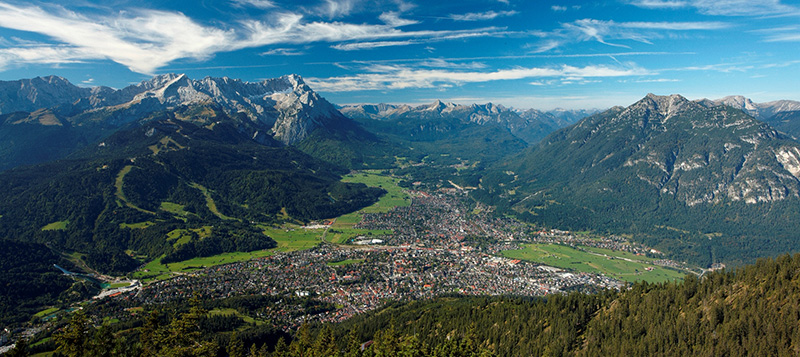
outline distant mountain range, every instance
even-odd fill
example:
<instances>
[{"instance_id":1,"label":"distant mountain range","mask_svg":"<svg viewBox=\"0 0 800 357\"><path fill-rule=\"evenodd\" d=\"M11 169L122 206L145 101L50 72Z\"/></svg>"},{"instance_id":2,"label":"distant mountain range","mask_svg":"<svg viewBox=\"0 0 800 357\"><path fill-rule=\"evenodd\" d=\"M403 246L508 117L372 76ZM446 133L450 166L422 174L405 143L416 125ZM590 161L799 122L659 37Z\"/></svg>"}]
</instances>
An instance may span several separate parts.
<instances>
[{"instance_id":1,"label":"distant mountain range","mask_svg":"<svg viewBox=\"0 0 800 357\"><path fill-rule=\"evenodd\" d=\"M715 100L701 99L698 102L705 106L711 106L726 105L743 111L757 119L764 121L768 120L775 115L783 112L796 111L800 110L800 102L789 100L781 100L763 103L754 103L751 99L741 96L729 96Z\"/></svg>"},{"instance_id":2,"label":"distant mountain range","mask_svg":"<svg viewBox=\"0 0 800 357\"><path fill-rule=\"evenodd\" d=\"M453 124L486 126L494 125L506 128L514 135L528 143L535 143L554 130L571 124L598 111L580 110L568 110L560 109L548 112L543 112L535 109L517 110L490 103L482 104L461 105L452 103L445 103L438 100L431 104L413 107L408 105L376 104L350 105L338 108L345 115L362 123L367 120L387 121L401 125L413 125L411 134L422 135L424 131L435 132L444 132L455 129Z\"/></svg>"},{"instance_id":3,"label":"distant mountain range","mask_svg":"<svg viewBox=\"0 0 800 357\"><path fill-rule=\"evenodd\" d=\"M794 250L795 233L800 217L800 144L742 111L729 106L690 101L680 95L658 96L651 94L627 108L617 107L587 118L574 125L555 132L533 147L496 168L495 173L484 176L482 183L492 196L503 197L516 210L533 214L532 218L555 226L579 228L600 227L637 233L659 234L659 239L647 243L667 251L684 251L683 258L694 255L697 260L705 262L739 256L755 256ZM701 238L679 248L676 237L694 235Z\"/></svg>"},{"instance_id":4,"label":"distant mountain range","mask_svg":"<svg viewBox=\"0 0 800 357\"><path fill-rule=\"evenodd\" d=\"M329 139L358 141L359 148L366 143L375 144L376 138L345 117L331 104L308 87L298 75L290 75L255 83L226 78L205 78L201 80L193 80L181 74L165 74L119 90L104 87L80 88L59 77L53 76L0 83L0 169L26 164L41 162L63 157L79 148L93 143L124 126L146 118L153 113L184 107L212 105L235 120L237 129L259 143L271 146L279 144L300 145L306 139L318 132ZM360 150L344 144L341 151L356 155ZM330 157L339 162L358 161L352 158ZM316 151L314 144L303 146L310 151Z\"/></svg>"}]
</instances>

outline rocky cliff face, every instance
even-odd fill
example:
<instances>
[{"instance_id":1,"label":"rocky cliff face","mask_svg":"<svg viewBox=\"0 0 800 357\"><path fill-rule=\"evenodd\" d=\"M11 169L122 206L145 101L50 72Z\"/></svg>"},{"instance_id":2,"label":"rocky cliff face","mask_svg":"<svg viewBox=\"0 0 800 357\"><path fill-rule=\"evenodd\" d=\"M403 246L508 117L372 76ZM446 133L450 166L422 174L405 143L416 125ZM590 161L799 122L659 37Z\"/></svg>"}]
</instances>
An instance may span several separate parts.
<instances>
[{"instance_id":1,"label":"rocky cliff face","mask_svg":"<svg viewBox=\"0 0 800 357\"><path fill-rule=\"evenodd\" d=\"M800 198L800 146L788 137L739 110L726 106L707 107L678 95L660 96L650 94L628 108L616 108L586 119L572 127L564 129L550 136L535 150L520 171L527 172L536 179L546 162L553 166L546 168L556 179L568 182L575 187L593 185L601 192L625 192L623 182L629 182L632 178L651 187L653 196L670 197L688 206L729 202L744 202L750 204Z\"/></svg>"},{"instance_id":2,"label":"rocky cliff face","mask_svg":"<svg viewBox=\"0 0 800 357\"><path fill-rule=\"evenodd\" d=\"M660 250L674 253L677 257L705 264L721 260L751 258L797 247L796 233L800 220L800 144L742 111L729 106L705 106L678 95L658 96L651 94L627 108L617 107L585 119L574 125L555 132L529 151L508 161L483 177L481 184L485 191L502 195L516 212L544 225L632 234Z\"/></svg>"},{"instance_id":3,"label":"rocky cliff face","mask_svg":"<svg viewBox=\"0 0 800 357\"><path fill-rule=\"evenodd\" d=\"M789 100L783 100L761 103L756 103L745 96L729 96L715 100L704 99L697 102L709 107L723 105L731 106L731 107L742 110L755 118L763 121L768 119L779 113L791 111L796 111L800 110L800 102Z\"/></svg>"},{"instance_id":4,"label":"rocky cliff face","mask_svg":"<svg viewBox=\"0 0 800 357\"><path fill-rule=\"evenodd\" d=\"M74 102L80 99L91 95L92 90L75 86L65 79L57 76L48 76L12 81L0 81L0 114L10 113L20 111L25 111L30 112L38 109L54 107L60 105Z\"/></svg>"},{"instance_id":5,"label":"rocky cliff face","mask_svg":"<svg viewBox=\"0 0 800 357\"><path fill-rule=\"evenodd\" d=\"M774 201L800 197L800 183L797 168L797 146L772 128L742 113L722 108L707 109L676 95L664 97L650 95L642 101L628 108L619 115L619 120L629 123L634 122L647 133L637 145L638 149L625 160L624 167L629 167L637 171L637 177L659 189L662 194L672 195L689 206L705 203L719 203L727 200L751 203Z\"/></svg>"}]
</instances>

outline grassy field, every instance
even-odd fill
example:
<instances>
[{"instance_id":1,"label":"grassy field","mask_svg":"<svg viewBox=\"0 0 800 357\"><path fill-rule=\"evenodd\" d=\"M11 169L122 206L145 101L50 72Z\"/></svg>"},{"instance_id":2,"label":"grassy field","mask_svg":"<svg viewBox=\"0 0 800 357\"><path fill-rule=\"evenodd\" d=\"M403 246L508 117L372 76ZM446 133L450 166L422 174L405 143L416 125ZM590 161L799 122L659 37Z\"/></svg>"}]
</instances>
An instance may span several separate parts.
<instances>
[{"instance_id":1,"label":"grassy field","mask_svg":"<svg viewBox=\"0 0 800 357\"><path fill-rule=\"evenodd\" d=\"M621 251L614 251L607 249L591 247L580 247L583 249L591 252L623 258L627 259L636 260L647 262L652 262L658 260L657 258L653 258L645 256L633 254L633 253Z\"/></svg>"},{"instance_id":2,"label":"grassy field","mask_svg":"<svg viewBox=\"0 0 800 357\"><path fill-rule=\"evenodd\" d=\"M264 233L275 240L278 244L276 249L284 252L302 250L308 249L313 247L322 242L322 237L325 231L324 229L305 229L295 225L287 225L283 227L274 227L262 226Z\"/></svg>"},{"instance_id":3,"label":"grassy field","mask_svg":"<svg viewBox=\"0 0 800 357\"><path fill-rule=\"evenodd\" d=\"M335 223L326 233L326 229L306 229L294 224L285 224L280 227L261 225L262 232L277 241L277 248L252 252L225 253L209 257L196 258L166 265L160 263L160 258L148 263L143 270L133 274L133 278L140 279L143 283L170 278L175 272L187 272L199 269L272 255L277 251L286 252L309 249L321 243L324 235L328 242L344 243L358 236L378 236L392 234L390 230L366 230L353 228L361 219L363 213L372 213L387 212L395 206L408 206L411 202L410 198L397 184L400 180L370 172L360 172L343 177L343 181L361 183L374 187L384 188L388 193L381 197L378 202L359 211L338 217ZM191 237L186 230L178 229L169 233L166 239L176 247L187 242ZM218 212L207 190L196 183L192 186L202 191L206 197L209 209L217 215L225 219L229 218ZM179 205L166 202L160 208L175 214L180 214L184 209ZM195 230L201 238L207 236L211 227Z\"/></svg>"},{"instance_id":4,"label":"grassy field","mask_svg":"<svg viewBox=\"0 0 800 357\"><path fill-rule=\"evenodd\" d=\"M34 316L39 317L44 317L54 313L60 310L59 308L50 308L45 310L44 310L34 314Z\"/></svg>"},{"instance_id":5,"label":"grassy field","mask_svg":"<svg viewBox=\"0 0 800 357\"><path fill-rule=\"evenodd\" d=\"M331 228L336 232L327 236L327 241L335 243L343 244L358 236L377 235L382 235L391 234L391 231L381 230L365 230L352 228L361 221L363 213L384 213L398 206L403 207L411 205L411 197L398 186L399 179L370 172L365 171L347 175L342 180L343 182L362 183L368 186L382 188L388 192L380 198L378 202L359 211L348 214L338 217Z\"/></svg>"},{"instance_id":6,"label":"grassy field","mask_svg":"<svg viewBox=\"0 0 800 357\"><path fill-rule=\"evenodd\" d=\"M131 223L120 223L120 228L138 229L142 229L147 228L153 225L155 225L155 222L149 221L143 221L145 222Z\"/></svg>"},{"instance_id":7,"label":"grassy field","mask_svg":"<svg viewBox=\"0 0 800 357\"><path fill-rule=\"evenodd\" d=\"M383 196L374 204L359 211L361 213L383 213L387 212L392 208L398 206L404 207L411 204L410 196L404 192L402 188L398 186L399 179L394 178L369 172L359 172L354 174L350 174L343 177L342 182L362 183L368 186L382 188L388 192Z\"/></svg>"},{"instance_id":8,"label":"grassy field","mask_svg":"<svg viewBox=\"0 0 800 357\"><path fill-rule=\"evenodd\" d=\"M233 220L234 218L226 216L219 211L214 200L212 198L208 189L201 185L196 183L191 183L191 187L195 188L201 191L204 196L206 200L207 208L214 214L218 217L225 220Z\"/></svg>"},{"instance_id":9,"label":"grassy field","mask_svg":"<svg viewBox=\"0 0 800 357\"><path fill-rule=\"evenodd\" d=\"M331 229L327 235L326 240L333 243L341 244L345 244L354 238L361 236L377 237L384 235L389 235L394 232L390 230L373 230L338 227L340 228Z\"/></svg>"},{"instance_id":10,"label":"grassy field","mask_svg":"<svg viewBox=\"0 0 800 357\"><path fill-rule=\"evenodd\" d=\"M161 264L161 258L156 259L147 264L143 269L132 274L132 278L140 280L144 283L168 279L175 273L184 273L215 266L265 257L274 254L275 250L260 250L262 251L225 253L207 257L200 257L174 263L166 264Z\"/></svg>"},{"instance_id":11,"label":"grassy field","mask_svg":"<svg viewBox=\"0 0 800 357\"><path fill-rule=\"evenodd\" d=\"M64 220L66 221L61 221L53 222L41 228L42 231L59 230L66 230L68 225L71 222L68 220Z\"/></svg>"},{"instance_id":12,"label":"grassy field","mask_svg":"<svg viewBox=\"0 0 800 357\"><path fill-rule=\"evenodd\" d=\"M126 287L130 286L130 282L123 282L119 283L116 283L108 284L108 288L112 289Z\"/></svg>"},{"instance_id":13,"label":"grassy field","mask_svg":"<svg viewBox=\"0 0 800 357\"><path fill-rule=\"evenodd\" d=\"M245 261L257 258L265 257L274 254L274 251L270 250L260 250L262 251L244 252L237 252L225 253L208 257L200 257L174 263L167 264L168 270L174 272L184 272L191 271L214 266L236 262Z\"/></svg>"},{"instance_id":14,"label":"grassy field","mask_svg":"<svg viewBox=\"0 0 800 357\"><path fill-rule=\"evenodd\" d=\"M349 259L345 260L336 262L328 262L327 265L330 266L344 266L352 264L360 263L364 261L364 259Z\"/></svg>"},{"instance_id":15,"label":"grassy field","mask_svg":"<svg viewBox=\"0 0 800 357\"><path fill-rule=\"evenodd\" d=\"M601 256L566 246L550 244L525 244L524 249L503 251L503 256L510 258L530 261L560 268L583 272L603 274L610 277L630 282L640 281L655 282L661 282L682 279L685 273L663 267L640 262L628 261L621 259L624 255L620 252L604 250L610 257ZM653 268L649 272L647 268ZM642 258L634 255L633 257Z\"/></svg>"},{"instance_id":16,"label":"grassy field","mask_svg":"<svg viewBox=\"0 0 800 357\"><path fill-rule=\"evenodd\" d=\"M135 279L141 280L144 284L152 281L168 279L171 275L171 271L169 269L166 265L161 264L161 258L157 258L146 265L142 270L134 272L131 276Z\"/></svg>"},{"instance_id":17,"label":"grassy field","mask_svg":"<svg viewBox=\"0 0 800 357\"><path fill-rule=\"evenodd\" d=\"M115 194L117 198L117 204L120 205L124 204L126 206L148 214L155 214L155 212L148 211L141 208L128 201L127 197L125 196L123 188L124 182L124 177L133 169L133 165L127 165L120 171L116 178L115 185L116 190Z\"/></svg>"},{"instance_id":18,"label":"grassy field","mask_svg":"<svg viewBox=\"0 0 800 357\"><path fill-rule=\"evenodd\" d=\"M207 316L226 315L234 315L240 317L244 322L249 323L255 323L259 325L263 322L258 321L249 316L241 314L237 310L230 308L226 308L222 309L218 308L209 311Z\"/></svg>"}]
</instances>

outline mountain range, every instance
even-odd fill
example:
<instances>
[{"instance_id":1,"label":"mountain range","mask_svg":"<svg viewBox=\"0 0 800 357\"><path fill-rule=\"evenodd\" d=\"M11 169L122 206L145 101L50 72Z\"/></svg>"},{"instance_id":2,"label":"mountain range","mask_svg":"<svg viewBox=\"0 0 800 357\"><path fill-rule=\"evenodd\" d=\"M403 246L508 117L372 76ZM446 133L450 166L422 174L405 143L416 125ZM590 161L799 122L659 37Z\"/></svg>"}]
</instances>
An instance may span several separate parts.
<instances>
[{"instance_id":1,"label":"mountain range","mask_svg":"<svg viewBox=\"0 0 800 357\"><path fill-rule=\"evenodd\" d=\"M561 227L606 229L640 234L650 245L705 264L721 260L735 260L744 256L750 258L793 250L795 239L793 232L800 217L800 145L790 137L734 107L689 100L679 95L659 96L650 94L627 108L617 107L589 117L572 126L556 131L535 146L508 160L482 179L487 195L508 201L510 207L534 220Z\"/></svg>"},{"instance_id":2,"label":"mountain range","mask_svg":"<svg viewBox=\"0 0 800 357\"><path fill-rule=\"evenodd\" d=\"M314 145L303 145L306 139L318 132L337 141L357 141L358 145L339 142L342 148L339 152L349 157L333 156L328 159L355 165L360 164L363 145L380 145L374 136L343 116L335 107L308 87L298 75L292 75L251 83L224 77L193 80L182 74L166 74L117 90L106 87L80 88L59 77L53 76L0 83L0 169L57 159L93 143L125 126L146 118L153 113L193 106L212 106L219 109L235 121L237 130L258 143L270 146L281 145L299 145L310 151L321 151Z\"/></svg>"},{"instance_id":3,"label":"mountain range","mask_svg":"<svg viewBox=\"0 0 800 357\"><path fill-rule=\"evenodd\" d=\"M490 103L482 104L461 105L452 103L445 103L438 100L430 104L413 107L408 105L376 104L348 105L338 108L344 115L362 123L371 120L390 122L402 127L410 135L423 136L425 131L434 132L444 132L453 130L458 125L499 126L507 129L514 135L527 143L535 143L554 130L571 124L582 118L597 112L586 110L570 110L560 109L549 112L543 112L535 109L517 110Z\"/></svg>"},{"instance_id":4,"label":"mountain range","mask_svg":"<svg viewBox=\"0 0 800 357\"><path fill-rule=\"evenodd\" d=\"M761 103L755 103L750 99L743 96L736 95L734 96L729 96L719 99L714 100L702 99L697 101L706 106L711 106L726 105L743 111L755 118L763 121L767 121L772 117L779 113L800 110L800 102L789 100L783 100Z\"/></svg>"}]
</instances>

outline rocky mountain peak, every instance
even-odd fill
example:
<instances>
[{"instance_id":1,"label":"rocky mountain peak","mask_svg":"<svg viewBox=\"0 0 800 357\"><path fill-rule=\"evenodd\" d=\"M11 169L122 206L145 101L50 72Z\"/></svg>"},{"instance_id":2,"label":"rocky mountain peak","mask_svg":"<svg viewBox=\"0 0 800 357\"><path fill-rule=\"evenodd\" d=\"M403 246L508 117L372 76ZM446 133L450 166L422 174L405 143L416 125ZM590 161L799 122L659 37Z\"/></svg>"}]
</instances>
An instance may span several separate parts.
<instances>
[{"instance_id":1,"label":"rocky mountain peak","mask_svg":"<svg viewBox=\"0 0 800 357\"><path fill-rule=\"evenodd\" d=\"M789 100L781 100L762 103L757 103L746 97L739 95L733 95L724 97L720 99L713 100L705 99L698 100L697 102L707 107L726 105L743 111L748 114L762 121L767 120L780 113L792 111L800 110L800 102Z\"/></svg>"},{"instance_id":2,"label":"rocky mountain peak","mask_svg":"<svg viewBox=\"0 0 800 357\"><path fill-rule=\"evenodd\" d=\"M624 116L637 119L643 125L654 120L663 122L686 110L692 103L684 97L680 95L674 94L667 96L661 96L650 93L643 99L627 108L623 112Z\"/></svg>"},{"instance_id":3,"label":"rocky mountain peak","mask_svg":"<svg viewBox=\"0 0 800 357\"><path fill-rule=\"evenodd\" d=\"M651 93L646 96L646 99L650 100L652 104L654 104L657 111L663 115L669 116L675 113L686 105L691 102L683 96L677 94L673 94L668 96L659 96Z\"/></svg>"},{"instance_id":4,"label":"rocky mountain peak","mask_svg":"<svg viewBox=\"0 0 800 357\"><path fill-rule=\"evenodd\" d=\"M296 91L300 90L301 91L309 91L310 89L305 83L300 75L294 74L290 74L280 77L280 78L284 80Z\"/></svg>"}]
</instances>

